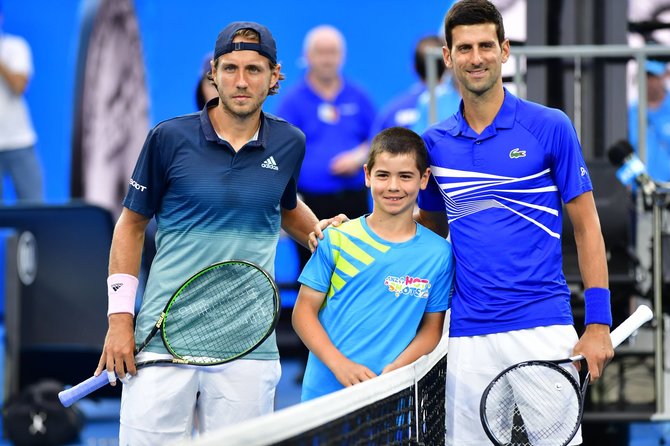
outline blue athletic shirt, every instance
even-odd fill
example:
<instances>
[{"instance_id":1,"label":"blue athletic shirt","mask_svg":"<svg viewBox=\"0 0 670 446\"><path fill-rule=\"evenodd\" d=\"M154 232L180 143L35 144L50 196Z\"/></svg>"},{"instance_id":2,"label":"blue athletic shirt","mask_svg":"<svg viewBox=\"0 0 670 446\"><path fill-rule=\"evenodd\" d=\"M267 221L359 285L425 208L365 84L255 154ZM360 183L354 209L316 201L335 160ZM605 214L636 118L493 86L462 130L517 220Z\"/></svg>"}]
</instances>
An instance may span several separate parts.
<instances>
[{"instance_id":1,"label":"blue athletic shirt","mask_svg":"<svg viewBox=\"0 0 670 446\"><path fill-rule=\"evenodd\" d=\"M419 113L417 109L417 102L422 93L426 91L425 85L421 82L417 82L406 91L391 100L374 119L370 133L369 139L371 140L381 131L387 128L399 126L401 127L410 128L415 124L419 117Z\"/></svg>"},{"instance_id":2,"label":"blue athletic shirt","mask_svg":"<svg viewBox=\"0 0 670 446\"><path fill-rule=\"evenodd\" d=\"M320 97L304 79L285 94L277 110L277 115L300 128L306 136L306 152L298 187L301 192L316 194L326 194L349 190L361 190L365 187L362 167L358 174L350 176L335 175L331 174L329 164L336 155L354 148L368 139L371 126L375 116L374 106L366 93L361 88L344 79L341 90L332 101L327 101Z\"/></svg>"},{"instance_id":3,"label":"blue athletic shirt","mask_svg":"<svg viewBox=\"0 0 670 446\"><path fill-rule=\"evenodd\" d=\"M274 262L281 221L280 206L291 210L297 205L296 186L304 152L304 134L294 126L269 114L261 114L261 124L257 140L249 142L236 153L228 143L217 137L206 110L218 104L218 99L213 99L203 111L163 121L150 131L133 172L124 206L147 217L155 216L157 223L156 246L157 250L150 272L136 326L136 340L138 344L144 340L173 292L194 273L213 263L233 259L241 259L255 262L274 275ZM262 345L244 358L250 359L275 359L279 357L274 334ZM166 353L161 341L156 336L145 350Z\"/></svg>"},{"instance_id":4,"label":"blue athletic shirt","mask_svg":"<svg viewBox=\"0 0 670 446\"><path fill-rule=\"evenodd\" d=\"M450 118L430 128L423 136L428 148L432 175L428 189L419 194L419 207L428 211L447 211L456 267L455 280L450 319L450 336L474 336L551 325L573 324L569 291L562 270L561 238L562 222L562 203L593 189L575 131L568 117L563 112L517 98L505 90L504 102L492 124L479 135L469 127L460 110Z\"/></svg>"},{"instance_id":5,"label":"blue athletic shirt","mask_svg":"<svg viewBox=\"0 0 670 446\"><path fill-rule=\"evenodd\" d=\"M453 277L453 260L450 243L419 224L416 225L416 235L410 240L400 243L393 243L383 240L370 229L364 216L335 227L330 226L297 281L315 290L327 293L318 317L333 344L349 359L366 366L378 374L402 352L414 338L424 313L448 310ZM302 401L309 400L343 388L334 375L314 354L310 352L302 386Z\"/></svg>"},{"instance_id":6,"label":"blue athletic shirt","mask_svg":"<svg viewBox=\"0 0 670 446\"><path fill-rule=\"evenodd\" d=\"M646 161L646 165L648 173L654 180L664 182L670 181L670 95L666 95L659 107L655 109L647 108ZM638 145L638 113L639 105L636 103L629 108L628 117L628 132L630 141L637 151Z\"/></svg>"}]
</instances>

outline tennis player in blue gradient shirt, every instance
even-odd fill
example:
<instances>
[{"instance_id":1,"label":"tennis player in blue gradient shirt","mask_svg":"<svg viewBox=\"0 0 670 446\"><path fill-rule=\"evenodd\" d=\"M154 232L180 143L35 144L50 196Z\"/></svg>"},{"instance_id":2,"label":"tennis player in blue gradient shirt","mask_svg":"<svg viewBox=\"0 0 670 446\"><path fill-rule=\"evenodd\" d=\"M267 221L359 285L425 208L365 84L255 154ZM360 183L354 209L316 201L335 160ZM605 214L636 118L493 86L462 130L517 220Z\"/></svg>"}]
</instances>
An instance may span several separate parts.
<instances>
[{"instance_id":1,"label":"tennis player in blue gradient shirt","mask_svg":"<svg viewBox=\"0 0 670 446\"><path fill-rule=\"evenodd\" d=\"M275 94L282 76L277 59L275 41L267 28L254 22L234 22L222 30L216 42L210 75L218 91L218 98L212 99L202 111L162 122L150 131L131 179L122 214L116 225L111 249L109 271L109 328L97 373L106 369L110 377L136 373L133 355L136 343L143 340L169 298L186 278L212 263L232 259L253 261L273 273L276 248L281 226L299 243L305 244L316 217L297 197L296 187L305 147L305 139L301 131L285 121L262 112L261 107L269 94ZM273 411L275 388L281 374L276 340L273 334L266 342L244 358L212 368L173 366L144 368L124 384L121 403L120 445L144 445L166 444L191 436L195 427L204 432ZM157 220L156 251L135 328L133 316L143 237L146 226L153 215ZM150 343L137 361L167 356L165 349L159 341Z\"/></svg>"}]
</instances>

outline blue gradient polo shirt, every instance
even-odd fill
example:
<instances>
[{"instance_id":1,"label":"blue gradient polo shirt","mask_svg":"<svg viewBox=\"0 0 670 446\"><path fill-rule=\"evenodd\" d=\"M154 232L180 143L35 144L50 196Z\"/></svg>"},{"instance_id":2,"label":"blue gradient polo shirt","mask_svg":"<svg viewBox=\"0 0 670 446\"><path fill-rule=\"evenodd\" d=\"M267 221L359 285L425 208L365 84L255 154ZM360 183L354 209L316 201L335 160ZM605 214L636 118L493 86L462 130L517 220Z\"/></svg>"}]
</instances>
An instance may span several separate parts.
<instances>
[{"instance_id":1,"label":"blue gradient polo shirt","mask_svg":"<svg viewBox=\"0 0 670 446\"><path fill-rule=\"evenodd\" d=\"M124 206L148 217L155 216L157 223L156 246L157 252L152 264L136 326L136 342L143 342L173 292L195 272L215 262L232 259L242 259L258 263L274 276L274 262L281 224L281 208L294 209L297 203L296 188L305 148L305 138L300 130L283 120L267 114L261 114L261 123L257 140L249 142L237 152L216 134L206 111L219 102L214 98L203 111L163 121L149 132L131 179ZM245 358L251 359L272 359L279 358L274 333L265 343ZM156 352L166 352L160 340L155 338L146 350Z\"/></svg>"},{"instance_id":2,"label":"blue gradient polo shirt","mask_svg":"<svg viewBox=\"0 0 670 446\"><path fill-rule=\"evenodd\" d=\"M520 99L505 91L504 102L492 124L479 135L471 129L460 111L450 118L430 128L423 136L428 148L432 177L428 189L420 194L419 207L429 211L446 211L456 260L455 286L451 309L450 336L473 336L542 326L573 324L569 293L562 269L561 239L562 221L562 204L592 189L592 185L575 131L569 119L563 112Z\"/></svg>"},{"instance_id":3,"label":"blue gradient polo shirt","mask_svg":"<svg viewBox=\"0 0 670 446\"><path fill-rule=\"evenodd\" d=\"M333 344L349 359L366 366L378 374L404 350L414 338L424 313L446 311L449 306L454 266L450 243L421 225L416 225L416 235L406 242L392 243L377 236L368 226L364 216L335 227L328 227L314 255L310 258L298 280L313 289L327 294L318 317ZM314 354L310 352L302 386L302 401L308 400L343 388L334 375Z\"/></svg>"}]
</instances>

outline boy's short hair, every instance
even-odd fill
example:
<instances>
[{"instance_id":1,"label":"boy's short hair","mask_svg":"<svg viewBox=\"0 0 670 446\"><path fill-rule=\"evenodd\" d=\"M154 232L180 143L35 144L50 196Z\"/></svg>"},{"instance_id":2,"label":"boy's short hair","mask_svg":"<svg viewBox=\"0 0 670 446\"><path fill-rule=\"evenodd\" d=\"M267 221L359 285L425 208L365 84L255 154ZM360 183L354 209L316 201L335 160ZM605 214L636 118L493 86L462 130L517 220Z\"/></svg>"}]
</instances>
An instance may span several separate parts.
<instances>
[{"instance_id":1,"label":"boy's short hair","mask_svg":"<svg viewBox=\"0 0 670 446\"><path fill-rule=\"evenodd\" d=\"M426 147L424 141L418 134L413 131L403 127L392 127L383 130L376 135L372 141L366 165L369 173L372 169L378 156L383 153L388 153L392 155L413 155L416 161L416 166L422 175L428 167L428 156Z\"/></svg>"}]
</instances>

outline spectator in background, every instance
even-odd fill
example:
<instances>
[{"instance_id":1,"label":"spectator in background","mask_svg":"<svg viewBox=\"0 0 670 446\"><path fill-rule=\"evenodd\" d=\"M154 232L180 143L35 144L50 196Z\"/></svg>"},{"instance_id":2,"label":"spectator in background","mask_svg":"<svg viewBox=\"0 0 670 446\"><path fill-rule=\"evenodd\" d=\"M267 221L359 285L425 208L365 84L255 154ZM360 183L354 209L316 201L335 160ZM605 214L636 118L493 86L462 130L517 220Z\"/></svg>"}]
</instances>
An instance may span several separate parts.
<instances>
[{"instance_id":1,"label":"spectator in background","mask_svg":"<svg viewBox=\"0 0 670 446\"><path fill-rule=\"evenodd\" d=\"M341 71L345 57L345 40L340 31L330 25L320 25L309 31L304 40L303 49L307 67L305 77L287 93L278 107L277 114L302 130L306 136L306 152L297 189L304 201L321 220L341 212L352 218L368 213L368 196L364 182L363 165L367 157L369 132L375 115L374 106L366 93L343 76ZM306 249L298 249L302 266L309 260L310 252Z\"/></svg>"},{"instance_id":2,"label":"spectator in background","mask_svg":"<svg viewBox=\"0 0 670 446\"><path fill-rule=\"evenodd\" d=\"M414 84L406 91L390 101L377 116L374 122L371 132L371 138L384 129L397 126L410 128L417 122L418 116L417 104L420 96L426 92L428 87L427 80L426 54L429 49L435 48L440 49L444 44L443 39L436 35L430 35L420 39L415 46L414 55L414 70L420 80ZM441 57L434 60L438 80L442 78L446 70L446 67Z\"/></svg>"},{"instance_id":3,"label":"spectator in background","mask_svg":"<svg viewBox=\"0 0 670 446\"><path fill-rule=\"evenodd\" d=\"M218 92L209 77L210 71L210 64L213 55L210 51L205 57L203 61L199 80L196 85L195 95L195 99L197 110L202 110L207 102L212 99L218 97Z\"/></svg>"},{"instance_id":4,"label":"spectator in background","mask_svg":"<svg viewBox=\"0 0 670 446\"><path fill-rule=\"evenodd\" d=\"M43 201L43 182L41 168L35 152L34 146L37 140L24 94L33 71L31 49L26 40L18 36L7 34L2 31L3 13L0 3L0 198L2 194L2 181L5 175L9 175L12 181L17 199L21 201Z\"/></svg>"},{"instance_id":5,"label":"spectator in background","mask_svg":"<svg viewBox=\"0 0 670 446\"><path fill-rule=\"evenodd\" d=\"M418 134L423 134L430 126L446 119L458 111L461 101L461 97L458 88L456 79L451 76L451 72L448 69L441 78L441 82L437 85L434 92L435 98L435 116L431 116L430 91L425 91L418 97L416 107L416 120L410 128ZM444 63L440 59L439 63Z\"/></svg>"},{"instance_id":6,"label":"spectator in background","mask_svg":"<svg viewBox=\"0 0 670 446\"><path fill-rule=\"evenodd\" d=\"M646 164L649 175L656 181L670 181L670 96L665 84L668 76L666 63L651 60L646 63L645 68L647 76L647 122L646 145ZM638 151L638 103L633 103L629 109L629 139L634 148Z\"/></svg>"},{"instance_id":7,"label":"spectator in background","mask_svg":"<svg viewBox=\"0 0 670 446\"><path fill-rule=\"evenodd\" d=\"M645 63L647 86L647 111L646 115L647 129L646 134L645 161L648 174L653 180L661 182L670 181L670 96L666 87L668 72L665 62L650 60ZM637 285L642 293L647 293L652 290L653 266L652 252L653 246L653 233L652 214L647 206L649 203L643 198L642 202L647 204L638 208L635 219L635 241L637 257L640 263L640 270L648 273L642 275ZM628 116L628 135L630 143L637 153L639 150L639 138L638 115L639 105L636 101L629 107ZM667 217L667 211L664 211L663 230L668 232L670 221Z\"/></svg>"}]
</instances>

